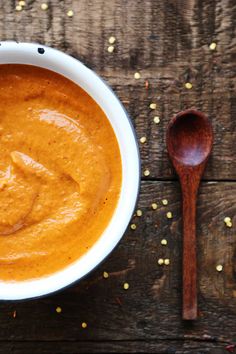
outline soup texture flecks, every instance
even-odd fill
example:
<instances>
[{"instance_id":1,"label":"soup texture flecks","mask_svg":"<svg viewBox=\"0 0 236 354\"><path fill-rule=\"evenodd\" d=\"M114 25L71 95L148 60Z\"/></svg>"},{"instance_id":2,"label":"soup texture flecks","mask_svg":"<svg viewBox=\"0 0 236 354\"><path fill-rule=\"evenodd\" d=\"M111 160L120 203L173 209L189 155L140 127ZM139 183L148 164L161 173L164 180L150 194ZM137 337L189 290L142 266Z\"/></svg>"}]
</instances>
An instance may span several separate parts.
<instances>
[{"instance_id":1,"label":"soup texture flecks","mask_svg":"<svg viewBox=\"0 0 236 354\"><path fill-rule=\"evenodd\" d=\"M77 260L91 248L106 228L115 210L120 194L122 175L121 157L117 140L109 121L102 110L86 92L74 83L59 74L42 68L27 65L5 64L0 66L0 235L0 280L9 281L27 280L42 277L59 271Z\"/></svg>"}]
</instances>

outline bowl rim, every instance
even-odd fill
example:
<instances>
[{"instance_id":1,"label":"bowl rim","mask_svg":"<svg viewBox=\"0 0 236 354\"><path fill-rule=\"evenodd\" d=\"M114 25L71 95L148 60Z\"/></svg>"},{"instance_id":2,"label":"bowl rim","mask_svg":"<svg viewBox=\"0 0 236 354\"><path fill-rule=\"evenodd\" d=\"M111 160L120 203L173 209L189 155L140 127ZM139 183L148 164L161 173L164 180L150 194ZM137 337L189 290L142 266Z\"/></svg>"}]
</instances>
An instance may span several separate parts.
<instances>
[{"instance_id":1,"label":"bowl rim","mask_svg":"<svg viewBox=\"0 0 236 354\"><path fill-rule=\"evenodd\" d=\"M76 261L67 267L52 274L38 279L13 282L7 281L0 281L0 300L20 300L36 298L57 292L77 282L86 276L98 266L112 251L117 245L123 236L133 214L136 204L140 188L141 170L141 165L138 144L136 134L130 118L127 113L123 105L108 84L93 71L86 66L79 60L59 50L42 44L11 41L0 41L0 64L25 64L38 66L56 72L74 82L81 87L95 100L105 113L111 124L115 133L119 145L122 162L122 180L121 193L118 204L108 225L100 237L89 250Z\"/></svg>"}]
</instances>

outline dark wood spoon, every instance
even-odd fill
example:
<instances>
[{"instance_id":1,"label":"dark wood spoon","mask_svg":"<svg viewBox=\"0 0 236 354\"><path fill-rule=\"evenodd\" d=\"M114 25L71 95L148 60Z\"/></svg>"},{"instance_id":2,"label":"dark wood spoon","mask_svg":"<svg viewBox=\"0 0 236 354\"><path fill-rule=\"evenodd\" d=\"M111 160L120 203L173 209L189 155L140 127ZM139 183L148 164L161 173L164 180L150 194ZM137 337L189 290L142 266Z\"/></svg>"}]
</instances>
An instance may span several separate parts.
<instances>
[{"instance_id":1,"label":"dark wood spoon","mask_svg":"<svg viewBox=\"0 0 236 354\"><path fill-rule=\"evenodd\" d=\"M182 317L186 320L193 320L197 318L197 285L196 244L196 201L200 180L205 168L207 160L212 149L213 139L213 133L211 124L207 118L203 113L193 109L189 109L179 113L171 120L167 129L167 147L170 158L179 177L182 191L183 211L183 302Z\"/></svg>"}]
</instances>

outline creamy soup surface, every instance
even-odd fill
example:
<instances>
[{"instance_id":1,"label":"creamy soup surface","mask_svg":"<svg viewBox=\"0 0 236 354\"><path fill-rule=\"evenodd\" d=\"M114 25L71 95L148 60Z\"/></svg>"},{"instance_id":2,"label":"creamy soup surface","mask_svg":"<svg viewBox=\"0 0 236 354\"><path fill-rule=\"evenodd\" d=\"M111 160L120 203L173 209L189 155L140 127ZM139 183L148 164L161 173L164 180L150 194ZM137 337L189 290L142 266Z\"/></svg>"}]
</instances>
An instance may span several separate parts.
<instances>
[{"instance_id":1,"label":"creamy soup surface","mask_svg":"<svg viewBox=\"0 0 236 354\"><path fill-rule=\"evenodd\" d=\"M10 64L0 66L0 235L0 280L9 281L27 280L46 276L64 268L78 259L96 242L110 221L119 199L122 177L122 169L119 147L113 130L107 118L101 109L85 91L69 80L53 72L40 68L27 65Z\"/></svg>"}]
</instances>

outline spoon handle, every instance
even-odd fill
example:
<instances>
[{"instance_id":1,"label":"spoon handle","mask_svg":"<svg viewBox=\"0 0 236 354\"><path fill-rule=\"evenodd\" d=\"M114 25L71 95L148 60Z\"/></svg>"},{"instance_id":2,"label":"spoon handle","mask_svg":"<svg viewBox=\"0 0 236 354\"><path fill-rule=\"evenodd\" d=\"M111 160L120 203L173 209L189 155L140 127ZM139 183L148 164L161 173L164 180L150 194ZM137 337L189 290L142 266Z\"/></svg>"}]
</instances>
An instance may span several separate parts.
<instances>
[{"instance_id":1,"label":"spoon handle","mask_svg":"<svg viewBox=\"0 0 236 354\"><path fill-rule=\"evenodd\" d=\"M199 182L197 178L196 180L193 175L187 173L183 175L181 181L183 204L183 304L182 315L183 319L188 320L193 320L197 318L197 276L196 243L196 201Z\"/></svg>"}]
</instances>

